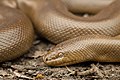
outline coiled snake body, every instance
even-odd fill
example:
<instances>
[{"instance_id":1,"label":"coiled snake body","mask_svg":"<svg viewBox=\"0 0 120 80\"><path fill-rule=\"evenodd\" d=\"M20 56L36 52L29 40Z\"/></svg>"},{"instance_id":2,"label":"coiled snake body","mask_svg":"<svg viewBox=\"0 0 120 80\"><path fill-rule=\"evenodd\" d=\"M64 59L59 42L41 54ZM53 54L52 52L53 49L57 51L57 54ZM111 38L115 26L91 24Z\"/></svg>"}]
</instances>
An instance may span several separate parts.
<instances>
[{"instance_id":1,"label":"coiled snake body","mask_svg":"<svg viewBox=\"0 0 120 80\"><path fill-rule=\"evenodd\" d=\"M34 37L33 34L34 36L33 28L31 23L29 19L21 12L15 9L9 8L10 7L1 6L0 9L0 62L7 61L5 60L10 60L20 56L24 53L31 47Z\"/></svg>"},{"instance_id":2,"label":"coiled snake body","mask_svg":"<svg viewBox=\"0 0 120 80\"><path fill-rule=\"evenodd\" d=\"M97 15L90 17L85 18L76 16L69 12L68 10L70 10L77 13L77 9L73 9L69 4L70 0L63 0L63 2L58 0L19 0L17 1L15 0L16 5L11 7L16 7L16 6L28 16L34 25L38 33L53 43L58 44L58 45L46 54L43 58L44 62L49 65L52 66L60 66L74 64L80 62L91 60L92 61L112 62L120 62L119 52L120 50L120 46L119 37L114 37L120 34L120 9L119 11L120 5L120 0L117 0L113 2L113 3L106 7L97 14ZM18 52L20 53L12 53L10 52L12 58L18 57L13 55L18 54L20 55L27 50L30 46L33 40L33 31L31 27L31 24L27 24L30 21L26 22L27 18L22 21L28 25L22 25L27 29L23 30L24 31L29 33L21 33L25 36L27 36L23 41L29 41L21 44L18 46L29 45L29 47L25 48L26 50L20 51ZM1 54L0 52L0 56L1 62L7 60L3 58L1 57L6 55L8 59L8 55L7 53ZM92 13L96 13L97 9L96 9L95 9L90 12ZM105 4L103 6L107 5L113 1L114 0L112 0ZM86 9L84 12L87 12L87 7ZM98 11L99 9L100 11L100 7L98 7ZM19 34L22 38L23 38L21 34ZM28 28L30 28L30 32L29 30ZM66 5L63 4L65 3ZM16 40L15 43L17 42ZM8 50L4 51L5 52Z\"/></svg>"}]
</instances>

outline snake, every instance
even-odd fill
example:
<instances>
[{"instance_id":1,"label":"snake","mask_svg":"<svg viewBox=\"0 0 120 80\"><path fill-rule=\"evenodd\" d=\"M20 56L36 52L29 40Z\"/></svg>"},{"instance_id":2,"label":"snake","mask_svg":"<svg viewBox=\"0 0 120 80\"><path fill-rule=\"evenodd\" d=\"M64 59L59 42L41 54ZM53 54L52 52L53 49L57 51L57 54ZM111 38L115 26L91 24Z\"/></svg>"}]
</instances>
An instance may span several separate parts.
<instances>
[{"instance_id":1,"label":"snake","mask_svg":"<svg viewBox=\"0 0 120 80\"><path fill-rule=\"evenodd\" d=\"M119 55L120 47L120 40L119 42L120 37L118 36L120 33L120 13L119 9L120 5L120 0L101 0L96 1L92 0L93 4L91 5L89 0L84 1L80 0L75 0L75 3L71 0L11 0L13 1L7 0L1 0L0 3L0 9L1 29L2 27L0 34L0 62L3 62L9 60L14 59L22 55L32 46L32 42L34 41L34 30L42 37L46 38L47 39L51 42L57 45L49 51L43 57L43 59L44 63L50 66L61 66L74 64L86 61L112 62L120 62L120 53ZM81 12L96 13L96 15L89 17L82 17L74 15L73 13L78 13ZM96 7L92 6L94 5L98 6ZM87 6L82 6L85 4ZM33 28L34 25L34 29Z\"/></svg>"},{"instance_id":2,"label":"snake","mask_svg":"<svg viewBox=\"0 0 120 80\"><path fill-rule=\"evenodd\" d=\"M3 6L1 6L0 9L0 62L6 61L9 60L16 58L20 56L27 51L30 47L31 45L32 47L32 43L34 39L34 33L33 28L31 22L27 16L22 12L16 9L13 9L9 7Z\"/></svg>"}]
</instances>

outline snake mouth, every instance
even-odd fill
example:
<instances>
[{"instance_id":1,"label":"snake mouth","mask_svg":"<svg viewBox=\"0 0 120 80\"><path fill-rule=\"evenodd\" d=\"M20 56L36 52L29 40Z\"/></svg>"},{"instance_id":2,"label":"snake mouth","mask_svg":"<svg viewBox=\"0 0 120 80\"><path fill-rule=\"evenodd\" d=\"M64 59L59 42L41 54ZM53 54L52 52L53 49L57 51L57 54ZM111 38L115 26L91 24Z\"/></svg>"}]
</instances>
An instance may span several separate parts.
<instances>
[{"instance_id":1,"label":"snake mouth","mask_svg":"<svg viewBox=\"0 0 120 80\"><path fill-rule=\"evenodd\" d=\"M58 58L54 59L51 59L45 56L43 58L44 63L50 66L58 66L62 64L63 57Z\"/></svg>"},{"instance_id":2,"label":"snake mouth","mask_svg":"<svg viewBox=\"0 0 120 80\"><path fill-rule=\"evenodd\" d=\"M50 59L45 56L43 58L44 63L50 66L62 66L71 65L75 63L79 63L80 62L76 60L68 61L66 58L66 61L64 61L64 57L60 57L55 59Z\"/></svg>"},{"instance_id":3,"label":"snake mouth","mask_svg":"<svg viewBox=\"0 0 120 80\"><path fill-rule=\"evenodd\" d=\"M55 58L57 59L52 59L47 57L43 57L44 62L47 64L59 61L63 59L63 57Z\"/></svg>"}]
</instances>

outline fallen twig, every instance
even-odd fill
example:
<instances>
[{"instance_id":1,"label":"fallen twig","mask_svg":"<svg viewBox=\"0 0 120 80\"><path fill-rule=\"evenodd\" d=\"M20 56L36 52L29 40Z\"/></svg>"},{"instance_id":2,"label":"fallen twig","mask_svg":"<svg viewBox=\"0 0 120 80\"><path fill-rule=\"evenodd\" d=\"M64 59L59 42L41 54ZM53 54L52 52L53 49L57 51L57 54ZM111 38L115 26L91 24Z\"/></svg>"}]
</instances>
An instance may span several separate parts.
<instances>
[{"instance_id":1,"label":"fallen twig","mask_svg":"<svg viewBox=\"0 0 120 80\"><path fill-rule=\"evenodd\" d=\"M69 74L75 75L76 75L76 74L81 76L82 75L83 76L91 74L96 73L101 77L105 76L101 73L100 69L93 64L92 66L91 64L92 68L91 69L81 72L74 71L70 70L66 65L67 70L71 73Z\"/></svg>"}]
</instances>

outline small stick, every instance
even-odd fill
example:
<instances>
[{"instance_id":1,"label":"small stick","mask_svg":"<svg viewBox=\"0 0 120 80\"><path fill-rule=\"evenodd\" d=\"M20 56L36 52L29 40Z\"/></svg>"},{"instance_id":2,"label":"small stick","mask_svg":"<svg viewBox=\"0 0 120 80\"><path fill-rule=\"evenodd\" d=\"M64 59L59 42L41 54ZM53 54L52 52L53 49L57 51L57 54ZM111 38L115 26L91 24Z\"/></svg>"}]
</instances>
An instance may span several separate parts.
<instances>
[{"instance_id":1,"label":"small stick","mask_svg":"<svg viewBox=\"0 0 120 80\"><path fill-rule=\"evenodd\" d=\"M82 75L83 76L91 74L96 72L100 77L103 77L104 76L99 69L99 68L94 65L90 65L93 67L89 70L87 70L82 72L78 72L70 70L66 65L67 70L73 75L77 75L75 74L79 75Z\"/></svg>"}]
</instances>

